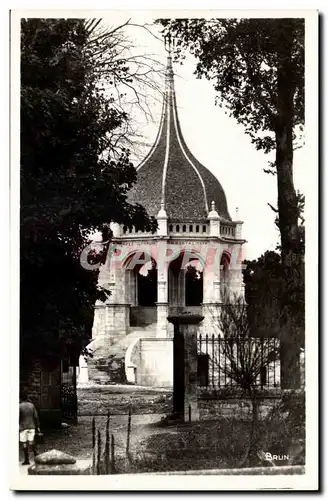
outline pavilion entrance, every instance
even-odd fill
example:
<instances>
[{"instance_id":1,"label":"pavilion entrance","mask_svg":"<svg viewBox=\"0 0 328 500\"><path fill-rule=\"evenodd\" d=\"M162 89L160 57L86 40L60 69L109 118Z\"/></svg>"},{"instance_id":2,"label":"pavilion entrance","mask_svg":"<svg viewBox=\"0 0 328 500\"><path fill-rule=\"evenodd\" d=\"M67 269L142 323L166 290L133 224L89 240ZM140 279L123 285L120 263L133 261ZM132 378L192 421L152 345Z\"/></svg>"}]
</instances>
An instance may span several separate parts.
<instances>
[{"instance_id":1,"label":"pavilion entrance","mask_svg":"<svg viewBox=\"0 0 328 500\"><path fill-rule=\"evenodd\" d=\"M169 315L174 314L182 311L191 312L195 314L200 314L202 310L202 305L204 292L203 291L204 286L202 266L200 261L197 256L190 253L188 255L184 252L182 252L175 260L170 263L168 271L168 293Z\"/></svg>"}]
</instances>

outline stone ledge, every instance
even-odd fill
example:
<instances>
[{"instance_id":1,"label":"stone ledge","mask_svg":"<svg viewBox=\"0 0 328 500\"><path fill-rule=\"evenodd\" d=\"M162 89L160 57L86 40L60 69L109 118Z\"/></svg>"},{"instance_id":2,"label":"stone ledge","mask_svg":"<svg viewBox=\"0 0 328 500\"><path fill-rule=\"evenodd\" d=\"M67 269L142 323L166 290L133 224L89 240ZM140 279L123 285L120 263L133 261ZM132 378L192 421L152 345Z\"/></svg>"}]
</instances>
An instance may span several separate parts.
<instances>
[{"instance_id":1,"label":"stone ledge","mask_svg":"<svg viewBox=\"0 0 328 500\"><path fill-rule=\"evenodd\" d=\"M249 399L245 392L240 389L236 388L206 389L198 388L198 398L201 400L211 400L238 399ZM295 391L278 388L271 388L269 389L258 389L257 393L257 397L261 399L277 399L289 394L297 394L301 395L304 391L295 390Z\"/></svg>"},{"instance_id":2,"label":"stone ledge","mask_svg":"<svg viewBox=\"0 0 328 500\"><path fill-rule=\"evenodd\" d=\"M172 471L166 472L146 473L152 475L294 475L298 475L305 474L305 466L299 465L295 466L288 466L266 467L243 468L237 469L210 469L187 471Z\"/></svg>"}]
</instances>

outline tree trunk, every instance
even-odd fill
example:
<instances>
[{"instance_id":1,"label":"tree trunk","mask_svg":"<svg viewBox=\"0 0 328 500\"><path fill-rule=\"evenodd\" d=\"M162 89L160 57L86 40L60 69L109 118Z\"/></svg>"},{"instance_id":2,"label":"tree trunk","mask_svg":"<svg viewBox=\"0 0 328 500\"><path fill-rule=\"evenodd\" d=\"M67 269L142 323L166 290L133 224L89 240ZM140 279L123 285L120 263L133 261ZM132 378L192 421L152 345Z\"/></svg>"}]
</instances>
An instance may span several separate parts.
<instances>
[{"instance_id":1,"label":"tree trunk","mask_svg":"<svg viewBox=\"0 0 328 500\"><path fill-rule=\"evenodd\" d=\"M298 207L296 194L293 181L293 100L294 90L292 85L291 64L291 47L287 46L280 56L277 81L278 90L277 95L277 108L278 114L276 128L276 162L278 190L278 205L279 227L281 235L282 258L284 263L288 264L290 255L299 250L300 242L298 226Z\"/></svg>"},{"instance_id":2,"label":"tree trunk","mask_svg":"<svg viewBox=\"0 0 328 500\"><path fill-rule=\"evenodd\" d=\"M238 467L250 467L254 466L254 461L256 458L256 441L257 443L256 435L256 431L258 423L258 401L255 389L250 388L247 392L251 402L252 408L252 416L251 429L249 437L248 447L244 457L242 461Z\"/></svg>"},{"instance_id":3,"label":"tree trunk","mask_svg":"<svg viewBox=\"0 0 328 500\"><path fill-rule=\"evenodd\" d=\"M281 298L282 326L281 345L281 364L282 386L299 387L299 344L297 322L300 316L299 308L295 294L300 285L298 278L298 273L300 262L300 238L298 226L298 203L293 181L293 97L294 91L292 83L293 79L291 68L291 43L287 42L292 39L288 37L280 52L278 58L277 97L277 112L278 110L276 129L276 161L278 192L278 204L279 226L281 237L281 243L282 261L284 269L284 292Z\"/></svg>"}]
</instances>

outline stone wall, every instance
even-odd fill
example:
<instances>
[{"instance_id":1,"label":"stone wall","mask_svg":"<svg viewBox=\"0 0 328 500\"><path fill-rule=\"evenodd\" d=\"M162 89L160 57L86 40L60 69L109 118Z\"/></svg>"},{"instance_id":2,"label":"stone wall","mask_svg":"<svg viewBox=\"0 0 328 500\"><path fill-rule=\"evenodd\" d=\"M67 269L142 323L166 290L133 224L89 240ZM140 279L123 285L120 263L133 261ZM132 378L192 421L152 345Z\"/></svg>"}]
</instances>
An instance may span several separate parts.
<instances>
[{"instance_id":1,"label":"stone wall","mask_svg":"<svg viewBox=\"0 0 328 500\"><path fill-rule=\"evenodd\" d=\"M157 319L157 307L151 307L132 306L130 309L130 326L142 326L151 324L156 323Z\"/></svg>"},{"instance_id":2,"label":"stone wall","mask_svg":"<svg viewBox=\"0 0 328 500\"><path fill-rule=\"evenodd\" d=\"M220 418L229 418L233 417L242 420L250 420L252 417L252 405L250 399L245 397L240 391L236 390L232 391L220 390L215 392L201 391L198 396L198 402L199 416L200 420L212 420ZM278 403L281 399L282 395L282 391L273 389L271 390L263 391L259 391L258 395L259 405L259 418L265 418L268 414Z\"/></svg>"},{"instance_id":3,"label":"stone wall","mask_svg":"<svg viewBox=\"0 0 328 500\"><path fill-rule=\"evenodd\" d=\"M103 339L107 343L114 343L126 335L130 321L129 317L130 313L130 306L127 304L97 304L95 308L93 329L92 330L92 339Z\"/></svg>"},{"instance_id":4,"label":"stone wall","mask_svg":"<svg viewBox=\"0 0 328 500\"><path fill-rule=\"evenodd\" d=\"M136 384L141 385L159 387L173 387L173 344L172 339L140 339L135 351L133 358L134 363L136 367Z\"/></svg>"},{"instance_id":5,"label":"stone wall","mask_svg":"<svg viewBox=\"0 0 328 500\"><path fill-rule=\"evenodd\" d=\"M35 404L39 414L41 426L48 426L55 427L60 426L62 418L61 409L61 370L59 358L50 358L48 359L39 359L34 361L27 367L21 369L20 376L20 392L26 393L31 401Z\"/></svg>"},{"instance_id":6,"label":"stone wall","mask_svg":"<svg viewBox=\"0 0 328 500\"><path fill-rule=\"evenodd\" d=\"M26 370L21 370L20 377L20 392L28 394L30 400L34 403L36 407L40 408L41 398L41 361L34 361L30 367L25 369Z\"/></svg>"}]
</instances>

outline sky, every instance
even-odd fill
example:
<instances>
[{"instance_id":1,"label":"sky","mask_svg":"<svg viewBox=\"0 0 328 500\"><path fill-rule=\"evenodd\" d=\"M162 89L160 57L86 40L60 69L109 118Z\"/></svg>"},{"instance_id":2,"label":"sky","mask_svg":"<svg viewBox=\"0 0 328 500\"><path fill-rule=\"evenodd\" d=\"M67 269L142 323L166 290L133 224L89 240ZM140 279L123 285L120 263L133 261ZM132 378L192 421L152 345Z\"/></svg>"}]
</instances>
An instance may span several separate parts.
<instances>
[{"instance_id":1,"label":"sky","mask_svg":"<svg viewBox=\"0 0 328 500\"><path fill-rule=\"evenodd\" d=\"M255 259L268 250L274 250L279 241L279 233L274 223L275 215L267 203L277 206L277 177L263 172L267 168L269 160L274 160L274 153L266 156L263 152L257 151L244 131L244 127L240 125L221 108L215 105L215 93L212 83L203 79L198 79L194 75L196 60L188 53L183 65L174 64L175 82L179 118L184 139L193 155L216 176L225 190L230 214L233 220L236 220L236 207L238 207L238 219L244 221L242 237L248 241L244 246L244 259ZM133 42L132 55L150 54L165 65L167 55L163 44L142 27L132 26L125 29L125 33ZM138 132L143 135L149 146L154 142L159 125L161 109L161 96L157 95L157 101L149 98L148 103L153 115L153 120L146 119L140 111L135 110L135 117L138 122ZM305 163L302 159L302 148L294 152L294 179L295 187L305 194L306 188L306 172ZM131 16L131 23L141 24L152 21L138 14L136 18ZM115 19L111 16L110 20L104 19L104 23L115 26ZM156 26L148 27L156 36L160 36ZM116 21L117 23L129 19L126 15ZM149 148L142 151L146 154Z\"/></svg>"}]
</instances>

